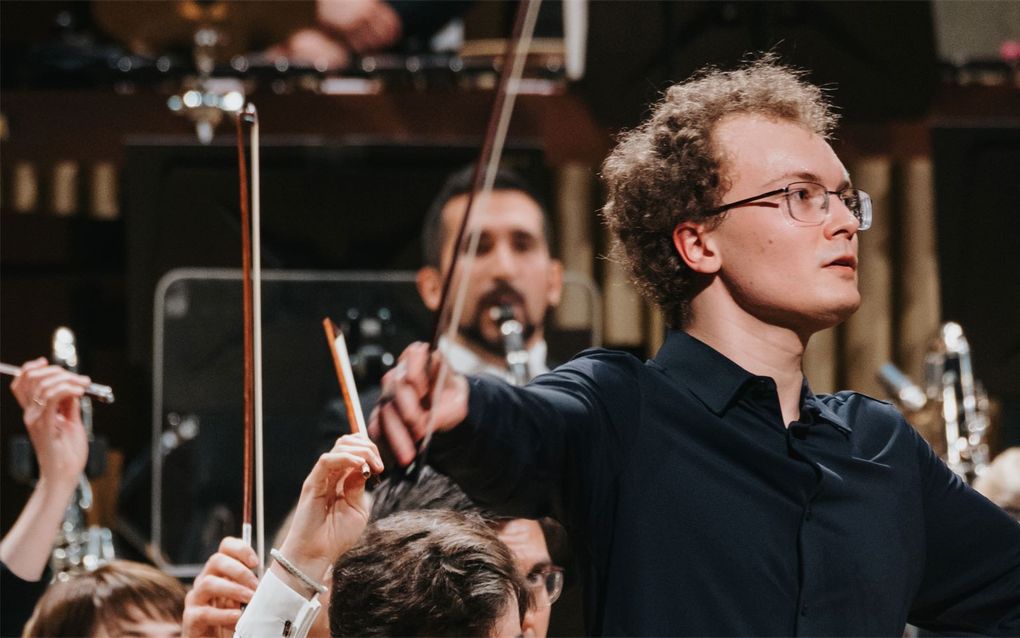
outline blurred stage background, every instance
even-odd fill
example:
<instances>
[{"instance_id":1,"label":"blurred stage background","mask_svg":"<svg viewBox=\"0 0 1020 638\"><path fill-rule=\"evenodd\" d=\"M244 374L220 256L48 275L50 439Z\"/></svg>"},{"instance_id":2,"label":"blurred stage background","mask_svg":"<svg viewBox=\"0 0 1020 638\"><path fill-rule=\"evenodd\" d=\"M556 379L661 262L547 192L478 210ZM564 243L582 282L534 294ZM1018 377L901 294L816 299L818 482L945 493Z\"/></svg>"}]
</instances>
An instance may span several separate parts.
<instances>
[{"instance_id":1,"label":"blurred stage background","mask_svg":"<svg viewBox=\"0 0 1020 638\"><path fill-rule=\"evenodd\" d=\"M175 268L237 268L240 264L232 125L213 122L215 108L184 108L190 90L213 95L243 94L260 108L263 143L265 267L308 273L402 273L419 267L419 235L424 211L447 173L474 159L484 129L496 75L491 40L503 37L513 2L437 3L437 14L461 23L434 36L436 18L383 52L355 56L335 68L281 63L258 53L315 14L311 2L1 2L0 119L0 359L13 364L48 352L52 329L65 324L78 334L83 371L116 389L118 403L96 409L95 428L110 444L106 473L96 479L95 521L118 531L118 493L131 531L148 540L147 455L170 453L154 449L153 428L171 428L164 413L153 415L154 305L159 279ZM875 227L861 238L863 308L846 324L812 340L807 372L816 393L849 387L886 399L875 373L888 360L917 379L931 339L942 320L958 320L972 343L975 370L995 403L995 449L1020 444L1020 264L1013 256L1020 231L1020 2L578 2L547 2L540 21L541 51L532 55L511 128L507 161L535 181L553 206L559 255L580 281L594 281L602 296L594 298L583 284L569 291L555 319L566 350L597 333L605 345L649 355L661 341L663 324L605 258L607 240L595 214L602 200L596 173L617 131L637 124L647 105L663 88L705 64L732 65L747 52L774 49L829 88L844 117L836 145L855 181L876 199ZM0 528L8 529L28 493L4 471ZM195 57L194 33L220 6L226 14L213 18L230 37ZM23 432L16 403L6 391L0 404L5 467L12 437ZM418 308L395 320L393 350L421 320ZM916 423L934 443L940 435L931 423ZM304 406L294 418L314 420L317 406ZM215 131L207 145L195 131Z\"/></svg>"}]
</instances>

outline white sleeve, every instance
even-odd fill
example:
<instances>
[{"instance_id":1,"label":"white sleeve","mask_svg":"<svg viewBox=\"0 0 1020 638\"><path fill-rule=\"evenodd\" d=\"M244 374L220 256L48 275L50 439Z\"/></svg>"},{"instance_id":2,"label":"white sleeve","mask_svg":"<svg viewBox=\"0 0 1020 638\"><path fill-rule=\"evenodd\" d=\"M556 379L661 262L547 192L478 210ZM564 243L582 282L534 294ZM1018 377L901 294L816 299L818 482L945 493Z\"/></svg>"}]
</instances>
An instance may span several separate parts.
<instances>
[{"instance_id":1,"label":"white sleeve","mask_svg":"<svg viewBox=\"0 0 1020 638\"><path fill-rule=\"evenodd\" d=\"M236 626L234 638L269 638L278 637L293 638L305 638L322 607L316 596L309 600L291 588L271 572L267 571L260 582L252 599L248 604Z\"/></svg>"}]
</instances>

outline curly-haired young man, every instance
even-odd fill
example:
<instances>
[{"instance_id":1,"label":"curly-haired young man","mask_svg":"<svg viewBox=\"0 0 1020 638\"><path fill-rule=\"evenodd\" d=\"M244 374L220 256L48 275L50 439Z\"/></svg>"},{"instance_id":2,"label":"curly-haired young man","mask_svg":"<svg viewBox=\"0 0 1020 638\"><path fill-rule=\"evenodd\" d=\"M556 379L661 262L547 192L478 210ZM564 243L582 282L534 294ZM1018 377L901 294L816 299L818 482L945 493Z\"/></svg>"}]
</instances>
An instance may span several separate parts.
<instances>
[{"instance_id":1,"label":"curly-haired young man","mask_svg":"<svg viewBox=\"0 0 1020 638\"><path fill-rule=\"evenodd\" d=\"M890 405L853 392L817 396L808 388L800 365L811 334L840 323L858 308L857 251L860 233L871 224L871 199L855 187L827 141L836 121L820 90L768 55L729 73L711 69L669 89L646 123L623 137L603 166L608 198L603 214L616 239L617 252L641 290L661 307L673 329L658 354L648 362L617 352L591 351L520 389L487 379L455 377L430 404L421 403L430 385L427 346L411 345L385 381L390 398L374 411L372 431L384 434L401 463L411 461L429 418L437 429L428 462L457 480L472 498L512 515L558 517L586 562L587 627L595 635L901 635L907 621L937 630L1009 635L1020 633L1020 526L957 478Z\"/></svg>"}]
</instances>

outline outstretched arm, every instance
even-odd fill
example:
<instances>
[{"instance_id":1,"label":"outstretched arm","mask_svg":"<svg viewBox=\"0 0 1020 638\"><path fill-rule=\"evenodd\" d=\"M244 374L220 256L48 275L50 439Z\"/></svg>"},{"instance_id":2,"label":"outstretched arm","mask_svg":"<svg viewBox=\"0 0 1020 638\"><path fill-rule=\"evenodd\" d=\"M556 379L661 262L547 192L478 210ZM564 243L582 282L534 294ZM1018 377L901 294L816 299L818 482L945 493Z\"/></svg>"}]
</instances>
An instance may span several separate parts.
<instances>
[{"instance_id":1,"label":"outstretched arm","mask_svg":"<svg viewBox=\"0 0 1020 638\"><path fill-rule=\"evenodd\" d=\"M441 355L429 354L427 344L411 344L401 356L400 364L384 377L382 398L371 416L369 435L389 447L398 464L404 466L413 461L430 425L435 435L425 455L427 462L453 478L474 500L503 514L528 517L553 516L565 523L583 517L595 499L608 498L607 488L624 459L637 428L640 396L634 367L642 364L624 353L593 352L536 379L524 388L514 387L491 377L470 377L450 373L442 392L433 392Z\"/></svg>"}]
</instances>

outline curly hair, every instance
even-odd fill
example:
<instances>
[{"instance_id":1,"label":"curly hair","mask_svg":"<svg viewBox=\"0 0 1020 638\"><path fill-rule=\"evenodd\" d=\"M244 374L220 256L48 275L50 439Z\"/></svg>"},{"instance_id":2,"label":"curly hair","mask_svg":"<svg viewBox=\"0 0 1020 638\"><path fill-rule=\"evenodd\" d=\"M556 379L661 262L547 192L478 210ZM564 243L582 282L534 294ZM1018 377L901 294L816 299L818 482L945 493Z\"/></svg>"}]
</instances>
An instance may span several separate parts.
<instances>
[{"instance_id":1,"label":"curly hair","mask_svg":"<svg viewBox=\"0 0 1020 638\"><path fill-rule=\"evenodd\" d=\"M394 514L371 523L357 544L341 556L335 564L329 614L331 634L336 637L353 636L491 636L501 617L511 609L522 619L530 603L530 594L522 576L518 574L510 551L481 517L447 510L424 510Z\"/></svg>"},{"instance_id":2,"label":"curly hair","mask_svg":"<svg viewBox=\"0 0 1020 638\"><path fill-rule=\"evenodd\" d=\"M690 301L697 292L699 281L675 251L671 233L681 221L707 221L729 187L723 169L723 160L713 138L714 128L723 117L736 114L753 114L796 123L828 140L838 120L820 88L803 80L804 72L780 64L777 55L768 52L730 72L707 66L688 80L670 87L643 124L623 134L601 168L608 199L601 214L613 237L613 256L626 268L641 293L661 308L670 326L684 326L690 319Z\"/></svg>"}]
</instances>

